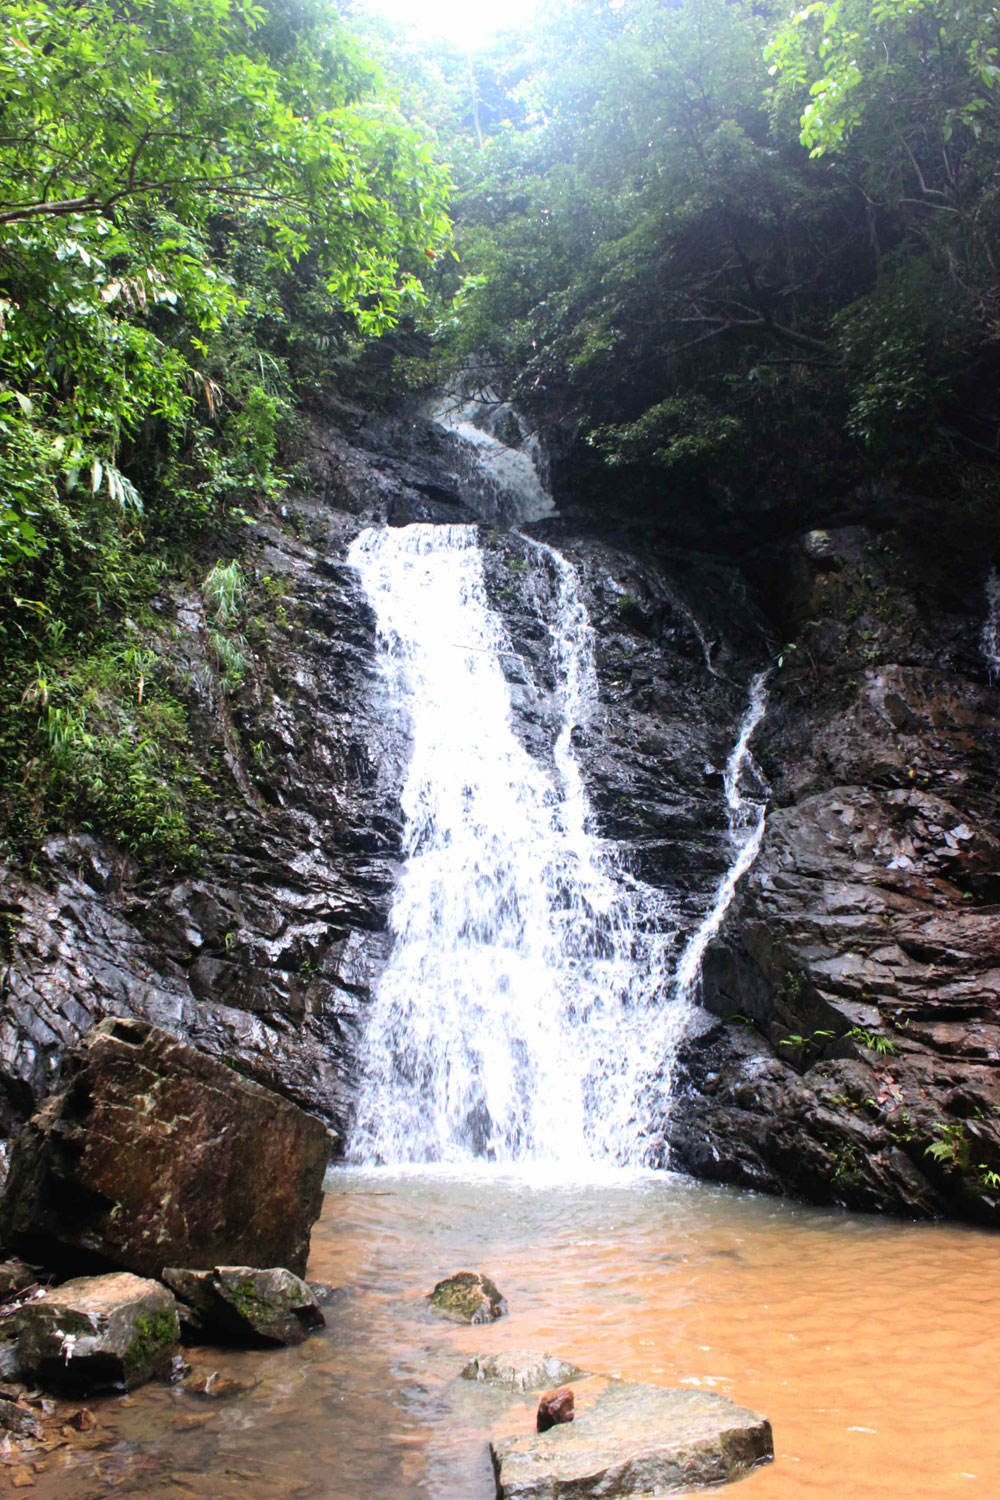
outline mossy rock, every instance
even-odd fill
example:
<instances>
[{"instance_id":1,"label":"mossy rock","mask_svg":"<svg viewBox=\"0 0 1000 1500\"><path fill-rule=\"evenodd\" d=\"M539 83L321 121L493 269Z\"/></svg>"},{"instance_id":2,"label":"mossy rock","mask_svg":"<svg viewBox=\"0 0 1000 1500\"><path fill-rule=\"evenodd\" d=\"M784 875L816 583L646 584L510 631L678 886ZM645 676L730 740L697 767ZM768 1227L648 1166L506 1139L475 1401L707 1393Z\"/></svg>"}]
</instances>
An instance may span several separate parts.
<instances>
[{"instance_id":1,"label":"mossy rock","mask_svg":"<svg viewBox=\"0 0 1000 1500\"><path fill-rule=\"evenodd\" d=\"M177 1307L172 1294L158 1283L123 1272L72 1280L18 1309L15 1319L22 1372L49 1388L75 1394L130 1389L167 1370L180 1335Z\"/></svg>"},{"instance_id":2,"label":"mossy rock","mask_svg":"<svg viewBox=\"0 0 1000 1500\"><path fill-rule=\"evenodd\" d=\"M481 1272L462 1271L437 1283L429 1295L429 1300L433 1310L452 1321L471 1324L487 1324L508 1313L507 1303L494 1282Z\"/></svg>"},{"instance_id":3,"label":"mossy rock","mask_svg":"<svg viewBox=\"0 0 1000 1500\"><path fill-rule=\"evenodd\" d=\"M261 1269L244 1266L219 1266L208 1272L166 1267L163 1279L197 1316L199 1333L207 1337L220 1336L229 1341L288 1345L300 1343L314 1330L325 1326L325 1320L308 1285L288 1270L280 1267Z\"/></svg>"}]
</instances>

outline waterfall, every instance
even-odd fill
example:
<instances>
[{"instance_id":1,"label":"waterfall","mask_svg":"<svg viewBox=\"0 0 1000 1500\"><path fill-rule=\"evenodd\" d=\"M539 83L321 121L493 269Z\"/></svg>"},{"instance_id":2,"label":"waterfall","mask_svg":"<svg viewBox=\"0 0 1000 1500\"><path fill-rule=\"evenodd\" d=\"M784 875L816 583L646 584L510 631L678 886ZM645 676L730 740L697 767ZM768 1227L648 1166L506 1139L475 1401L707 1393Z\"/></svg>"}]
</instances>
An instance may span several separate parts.
<instances>
[{"instance_id":1,"label":"waterfall","mask_svg":"<svg viewBox=\"0 0 1000 1500\"><path fill-rule=\"evenodd\" d=\"M986 661L991 682L996 683L1000 680L1000 575L994 566L990 571L986 584L987 614L982 630L980 640L981 651Z\"/></svg>"},{"instance_id":2,"label":"waterfall","mask_svg":"<svg viewBox=\"0 0 1000 1500\"><path fill-rule=\"evenodd\" d=\"M473 510L487 519L510 523L529 523L554 514L555 504L541 477L544 461L535 437L525 431L514 410L487 391L480 400L452 391L445 393L429 413L435 422L462 440L458 453L465 487L469 490Z\"/></svg>"},{"instance_id":3,"label":"waterfall","mask_svg":"<svg viewBox=\"0 0 1000 1500\"><path fill-rule=\"evenodd\" d=\"M767 806L767 788L762 774L750 751L750 739L767 710L766 673L759 673L751 682L748 704L724 772L724 785L733 858L717 887L710 908L685 945L672 978L672 1004L661 1008L646 1022L642 1035L633 1039L628 1095L635 1103L631 1123L632 1157L645 1158L653 1141L662 1137L673 1096L673 1065L696 998L704 957L711 940L718 934L741 881L756 859L763 839ZM662 1161L668 1148L652 1146Z\"/></svg>"},{"instance_id":4,"label":"waterfall","mask_svg":"<svg viewBox=\"0 0 1000 1500\"><path fill-rule=\"evenodd\" d=\"M763 711L763 685L758 681L725 777L736 856L704 924L697 956L690 941L676 964L677 912L668 895L635 879L620 865L613 847L595 835L573 737L597 705L592 633L572 563L551 547L527 541L529 559L544 577L559 716L551 753L531 755L514 730L508 678L524 674L504 624L488 603L476 526L419 525L362 532L350 551L378 620L380 667L391 698L408 714L413 754L403 790L404 861L391 912L392 951L372 1004L360 1061L363 1077L347 1154L358 1162L556 1159L569 1164L601 1159L640 1161L645 1147L642 1116L657 1090L648 1062L655 1054L658 1078L669 1087L669 1051L679 1038L694 983L689 979L761 840L764 808L745 799L750 737Z\"/></svg>"}]
</instances>

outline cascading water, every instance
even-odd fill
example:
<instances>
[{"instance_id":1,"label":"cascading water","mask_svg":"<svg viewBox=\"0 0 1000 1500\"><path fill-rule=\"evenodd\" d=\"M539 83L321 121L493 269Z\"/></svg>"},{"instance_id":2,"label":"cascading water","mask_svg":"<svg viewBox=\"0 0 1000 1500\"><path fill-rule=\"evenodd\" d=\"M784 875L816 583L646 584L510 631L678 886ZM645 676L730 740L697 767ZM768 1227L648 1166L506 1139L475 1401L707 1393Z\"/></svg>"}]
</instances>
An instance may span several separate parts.
<instances>
[{"instance_id":1,"label":"cascading water","mask_svg":"<svg viewBox=\"0 0 1000 1500\"><path fill-rule=\"evenodd\" d=\"M382 670L394 698L409 714L413 751L402 799L405 821L405 862L391 914L393 949L372 1007L361 1058L363 1079L348 1155L358 1162L459 1161L478 1156L504 1162L538 1159L642 1161L657 1099L669 1085L670 1059L692 999L697 966L761 840L764 805L743 798L751 734L763 711L763 684L758 681L725 777L736 856L704 923L674 966L677 915L667 895L632 878L590 829L587 795L573 747L573 729L585 724L597 698L591 631L572 564L550 546L526 541L555 598L550 630L560 718L551 757L532 756L514 732L506 671L518 661L501 620L488 604L476 527L420 525L362 532L350 554L377 614Z\"/></svg>"},{"instance_id":2,"label":"cascading water","mask_svg":"<svg viewBox=\"0 0 1000 1500\"><path fill-rule=\"evenodd\" d=\"M480 400L453 391L444 394L430 412L433 420L462 440L458 453L464 479L475 495L473 507L480 515L507 523L528 523L552 515L555 510L553 499L543 482L540 471L544 467L543 456L534 437L525 432L512 409L487 391ZM504 420L515 429L510 443L503 441L492 428L503 426Z\"/></svg>"},{"instance_id":3,"label":"cascading water","mask_svg":"<svg viewBox=\"0 0 1000 1500\"><path fill-rule=\"evenodd\" d=\"M994 683L1000 682L1000 574L995 567L990 570L986 583L987 615L982 630L980 639L981 651L987 663L990 680Z\"/></svg>"}]
</instances>

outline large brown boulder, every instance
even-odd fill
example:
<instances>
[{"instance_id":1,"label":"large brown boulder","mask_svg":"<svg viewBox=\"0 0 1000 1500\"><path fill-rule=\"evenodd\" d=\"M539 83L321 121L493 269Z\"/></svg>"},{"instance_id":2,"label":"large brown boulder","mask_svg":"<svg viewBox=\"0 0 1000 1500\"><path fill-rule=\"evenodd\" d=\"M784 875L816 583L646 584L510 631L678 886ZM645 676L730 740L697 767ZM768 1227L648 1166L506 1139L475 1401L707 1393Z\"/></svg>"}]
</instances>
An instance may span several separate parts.
<instances>
[{"instance_id":1,"label":"large brown boulder","mask_svg":"<svg viewBox=\"0 0 1000 1500\"><path fill-rule=\"evenodd\" d=\"M286 1100L144 1022L110 1018L93 1029L66 1059L60 1090L42 1105L17 1140L0 1212L0 1238L32 1257L54 1265L79 1263L81 1256L158 1278L165 1265L210 1268L220 1264L287 1266L299 1274L305 1271L311 1228L320 1210L330 1140L322 1123Z\"/></svg>"}]
</instances>

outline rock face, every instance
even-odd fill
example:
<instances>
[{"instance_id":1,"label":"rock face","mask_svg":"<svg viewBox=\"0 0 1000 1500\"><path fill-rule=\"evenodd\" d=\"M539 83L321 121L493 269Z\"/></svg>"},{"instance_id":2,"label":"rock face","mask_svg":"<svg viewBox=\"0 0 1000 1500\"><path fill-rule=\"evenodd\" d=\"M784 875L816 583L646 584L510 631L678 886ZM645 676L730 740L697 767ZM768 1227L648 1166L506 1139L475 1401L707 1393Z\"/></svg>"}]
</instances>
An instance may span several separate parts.
<instances>
[{"instance_id":1,"label":"rock face","mask_svg":"<svg viewBox=\"0 0 1000 1500\"><path fill-rule=\"evenodd\" d=\"M0 1232L8 1242L52 1264L78 1261L80 1255L157 1277L167 1263L204 1267L235 1261L305 1268L311 1227L319 1212L329 1144L323 1123L163 1032L137 1021L106 1021L92 1031L67 1060L61 1089L42 1106L18 1139L0 1212Z\"/></svg>"},{"instance_id":2,"label":"rock face","mask_svg":"<svg viewBox=\"0 0 1000 1500\"><path fill-rule=\"evenodd\" d=\"M1000 690L981 651L986 579L1000 548L1000 527L926 514L916 497L845 493L836 504L804 495L730 518L663 493L659 511L631 512L608 478L565 484L555 463L559 517L530 529L573 559L595 633L600 703L576 746L600 833L618 844L627 867L670 894L679 947L704 914L731 856L722 773L753 673L770 665L770 709L753 742L773 792L762 852L705 961L702 1003L675 1076L682 1092L651 1144L653 1157L706 1177L867 1209L1000 1220L1000 915ZM246 566L256 576L246 680L237 691L221 684L201 596L180 586L156 601L164 623L157 649L172 691L186 706L210 798L203 862L195 874L150 868L84 834L49 839L33 873L0 868L0 1135L10 1136L57 1081L64 1056L105 1015L147 1019L323 1117L343 1141L356 1088L359 1035L388 949L387 915L401 850L400 786L407 757L406 726L390 713L375 666L375 623L345 552L362 524L472 520L455 440L411 412L393 421L327 402L309 411L296 493L255 527ZM555 582L516 534L485 529L487 588L522 659L509 667L516 722L526 745L550 747L557 731L552 640L543 622Z\"/></svg>"},{"instance_id":3,"label":"rock face","mask_svg":"<svg viewBox=\"0 0 1000 1500\"><path fill-rule=\"evenodd\" d=\"M582 1400L574 1422L557 1425L547 1432L493 1441L491 1450L500 1500L582 1500L586 1497L654 1496L727 1482L774 1458L770 1423L759 1414L736 1406L722 1397L702 1392L665 1389L608 1379L585 1404Z\"/></svg>"},{"instance_id":4,"label":"rock face","mask_svg":"<svg viewBox=\"0 0 1000 1500\"><path fill-rule=\"evenodd\" d=\"M433 1310L451 1321L474 1324L486 1324L506 1314L507 1304L493 1281L482 1273L462 1271L437 1283L428 1297Z\"/></svg>"},{"instance_id":5,"label":"rock face","mask_svg":"<svg viewBox=\"0 0 1000 1500\"><path fill-rule=\"evenodd\" d=\"M173 1295L158 1283L125 1273L74 1279L21 1308L15 1318L22 1372L49 1388L80 1393L132 1388L167 1367L179 1337L178 1315Z\"/></svg>"},{"instance_id":6,"label":"rock face","mask_svg":"<svg viewBox=\"0 0 1000 1500\"><path fill-rule=\"evenodd\" d=\"M1000 915L996 904L1000 885L1000 689L990 682L979 644L985 600L977 559L941 538L933 557L909 535L848 529L811 534L769 555L759 564L785 606L784 628L804 643L776 683L774 708L760 735L775 794L761 856L726 927L707 956L702 989L707 1014L689 1033L680 1079L681 1093L667 1129L673 1164L698 1174L811 1199L912 1215L949 1213L1000 1222Z\"/></svg>"},{"instance_id":7,"label":"rock face","mask_svg":"<svg viewBox=\"0 0 1000 1500\"><path fill-rule=\"evenodd\" d=\"M220 1266L208 1272L165 1267L162 1278L175 1294L194 1311L207 1337L220 1336L240 1342L291 1345L301 1343L312 1331L325 1326L325 1319L308 1284L283 1268L256 1269L244 1266Z\"/></svg>"}]
</instances>

